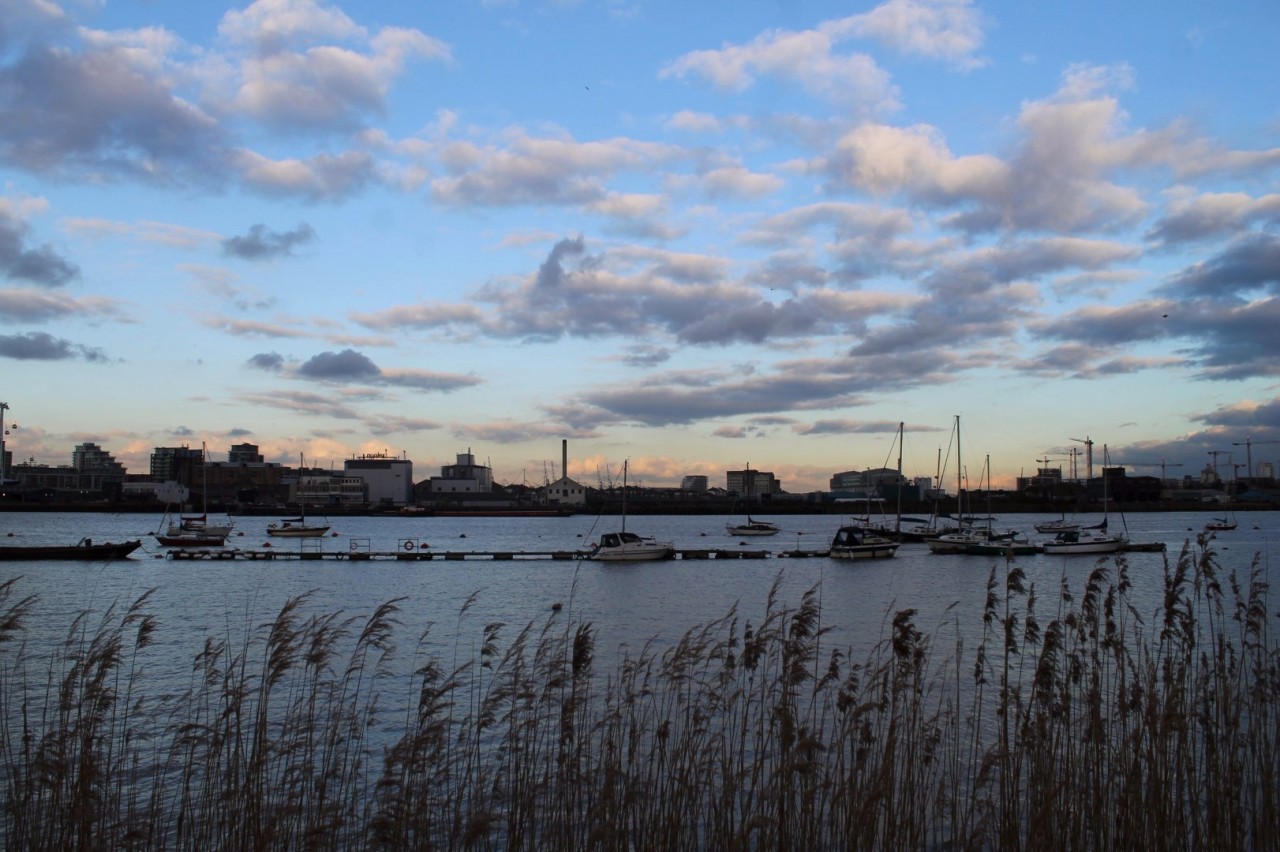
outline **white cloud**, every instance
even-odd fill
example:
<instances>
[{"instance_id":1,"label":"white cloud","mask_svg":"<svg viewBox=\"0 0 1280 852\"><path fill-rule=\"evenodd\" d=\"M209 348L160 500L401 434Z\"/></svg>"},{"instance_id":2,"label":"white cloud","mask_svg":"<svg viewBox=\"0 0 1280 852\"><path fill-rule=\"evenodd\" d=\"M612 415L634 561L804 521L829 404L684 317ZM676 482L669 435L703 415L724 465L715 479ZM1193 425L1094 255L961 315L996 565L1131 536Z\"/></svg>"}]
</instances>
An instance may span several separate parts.
<instances>
[{"instance_id":1,"label":"white cloud","mask_svg":"<svg viewBox=\"0 0 1280 852\"><path fill-rule=\"evenodd\" d=\"M968 69L983 64L975 55L982 45L984 37L982 17L969 0L889 0L866 14L858 15L828 25L833 30L878 40L903 53L947 60Z\"/></svg>"}]
</instances>

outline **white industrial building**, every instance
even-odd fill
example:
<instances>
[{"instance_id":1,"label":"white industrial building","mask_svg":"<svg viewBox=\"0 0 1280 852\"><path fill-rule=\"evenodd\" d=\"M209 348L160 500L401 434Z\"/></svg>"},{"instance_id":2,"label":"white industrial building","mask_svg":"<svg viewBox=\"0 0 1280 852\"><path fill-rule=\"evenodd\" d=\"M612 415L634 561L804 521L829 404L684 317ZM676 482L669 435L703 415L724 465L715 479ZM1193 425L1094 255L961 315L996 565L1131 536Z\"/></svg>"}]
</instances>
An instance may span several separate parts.
<instances>
[{"instance_id":1,"label":"white industrial building","mask_svg":"<svg viewBox=\"0 0 1280 852\"><path fill-rule=\"evenodd\" d=\"M567 477L567 440L562 440L562 456L561 477L555 481L547 484L541 490L543 503L553 506L576 507L585 505L587 498L587 487Z\"/></svg>"},{"instance_id":2,"label":"white industrial building","mask_svg":"<svg viewBox=\"0 0 1280 852\"><path fill-rule=\"evenodd\" d=\"M372 504L387 504L402 507L413 502L413 474L412 463L409 459L380 454L370 454L355 457L344 462L344 474L350 478L359 478L365 483L367 490L367 500Z\"/></svg>"},{"instance_id":3,"label":"white industrial building","mask_svg":"<svg viewBox=\"0 0 1280 852\"><path fill-rule=\"evenodd\" d=\"M474 455L469 451L457 454L455 464L442 466L440 476L429 478L430 492L434 494L443 494L488 493L492 491L492 472L490 467L476 464Z\"/></svg>"}]
</instances>

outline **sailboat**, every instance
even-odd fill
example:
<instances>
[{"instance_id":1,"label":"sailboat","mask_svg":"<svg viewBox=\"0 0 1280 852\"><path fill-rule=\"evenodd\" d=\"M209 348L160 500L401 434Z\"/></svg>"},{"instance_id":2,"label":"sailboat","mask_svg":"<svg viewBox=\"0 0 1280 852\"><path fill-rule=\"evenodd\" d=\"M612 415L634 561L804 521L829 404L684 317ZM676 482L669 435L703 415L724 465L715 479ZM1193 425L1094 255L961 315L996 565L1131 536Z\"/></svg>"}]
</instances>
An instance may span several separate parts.
<instances>
[{"instance_id":1,"label":"sailboat","mask_svg":"<svg viewBox=\"0 0 1280 852\"><path fill-rule=\"evenodd\" d=\"M1013 531L998 533L993 529L990 508L990 461L987 455L979 482L980 488L985 480L988 500L986 527L974 526L976 518L972 517L972 504L970 508L971 517L966 521L963 512L963 501L958 499L961 528L957 531L943 534L927 540L932 553L962 553L982 555L990 553L992 547L998 547L1000 554L1019 549L1027 553L1037 552L1038 548L1034 548L1026 541L1015 541L1017 533ZM959 464L959 425L957 416L957 460Z\"/></svg>"},{"instance_id":2,"label":"sailboat","mask_svg":"<svg viewBox=\"0 0 1280 852\"><path fill-rule=\"evenodd\" d=\"M158 529L154 535L160 545L167 547L222 547L231 528L230 524L224 525L207 525L207 449L202 443L202 510L200 515L179 515L177 521L171 521L166 531L162 532ZM165 517L169 517L168 506L169 500L167 504Z\"/></svg>"},{"instance_id":3,"label":"sailboat","mask_svg":"<svg viewBox=\"0 0 1280 852\"><path fill-rule=\"evenodd\" d=\"M1238 524L1233 510L1228 517L1214 517L1210 522L1206 523L1204 528L1206 532L1230 531L1236 529Z\"/></svg>"},{"instance_id":4,"label":"sailboat","mask_svg":"<svg viewBox=\"0 0 1280 852\"><path fill-rule=\"evenodd\" d=\"M1054 539L1042 542L1042 549L1045 554L1081 555L1116 553L1124 549L1126 542L1122 536L1109 534L1107 530L1109 518L1108 511L1108 479L1106 466L1104 462L1103 475L1103 520L1098 526L1082 529L1059 532ZM1104 461L1107 455L1106 448L1104 444Z\"/></svg>"},{"instance_id":5,"label":"sailboat","mask_svg":"<svg viewBox=\"0 0 1280 852\"><path fill-rule=\"evenodd\" d=\"M653 561L667 559L673 555L674 549L672 542L657 541L651 537L643 537L626 530L627 460L623 462L623 488L621 530L603 534L586 557L598 561Z\"/></svg>"},{"instance_id":6,"label":"sailboat","mask_svg":"<svg viewBox=\"0 0 1280 852\"><path fill-rule=\"evenodd\" d=\"M912 542L919 543L953 530L938 526L936 507L930 518L903 517L902 512L903 472L903 453L905 433L904 422L899 422L896 442L898 451L897 460L897 503L894 521L891 525L885 521L875 522L870 521L870 507L869 503L865 521L862 525L868 532L898 543ZM939 468L941 467L940 450L939 451ZM883 498L875 498L883 503Z\"/></svg>"},{"instance_id":7,"label":"sailboat","mask_svg":"<svg viewBox=\"0 0 1280 852\"><path fill-rule=\"evenodd\" d=\"M771 522L755 520L750 516L750 508L752 499L754 480L753 474L748 463L744 474L746 499L748 513L745 522L737 524L730 524L726 526L728 534L734 536L770 536L775 535L780 531L777 525Z\"/></svg>"},{"instance_id":8,"label":"sailboat","mask_svg":"<svg viewBox=\"0 0 1280 852\"><path fill-rule=\"evenodd\" d=\"M1060 519L1045 521L1034 524L1034 527L1037 532L1044 534L1054 534L1079 530L1081 526L1077 521L1070 521L1065 518L1065 510L1060 511Z\"/></svg>"},{"instance_id":9,"label":"sailboat","mask_svg":"<svg viewBox=\"0 0 1280 852\"><path fill-rule=\"evenodd\" d=\"M326 524L322 525L308 524L306 518L306 502L304 496L299 492L298 499L300 510L298 517L282 519L279 523L270 524L267 529L267 534L274 537L297 538L309 538L320 537L330 530L330 525ZM299 485L301 485L302 478L305 474L305 457L300 454Z\"/></svg>"}]
</instances>

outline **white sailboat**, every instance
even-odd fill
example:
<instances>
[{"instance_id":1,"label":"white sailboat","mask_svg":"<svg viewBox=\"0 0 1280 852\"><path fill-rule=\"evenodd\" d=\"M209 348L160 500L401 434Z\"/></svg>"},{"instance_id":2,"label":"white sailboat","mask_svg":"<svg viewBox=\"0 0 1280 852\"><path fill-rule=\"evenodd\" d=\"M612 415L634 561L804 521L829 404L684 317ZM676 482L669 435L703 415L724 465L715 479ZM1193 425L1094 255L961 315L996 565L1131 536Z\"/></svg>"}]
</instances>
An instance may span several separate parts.
<instances>
[{"instance_id":1,"label":"white sailboat","mask_svg":"<svg viewBox=\"0 0 1280 852\"><path fill-rule=\"evenodd\" d=\"M1043 542L1042 549L1045 554L1074 555L1086 555L1116 553L1124 549L1126 541L1122 536L1110 534L1107 529L1109 520L1108 511L1108 480L1106 466L1104 461L1103 473L1103 510L1104 518L1101 524L1091 528L1059 532L1054 539ZM1104 460L1106 459L1106 448L1104 444Z\"/></svg>"},{"instance_id":2,"label":"white sailboat","mask_svg":"<svg viewBox=\"0 0 1280 852\"><path fill-rule=\"evenodd\" d=\"M299 488L298 502L300 508L299 517L282 519L279 523L270 524L267 529L267 534L273 537L296 538L307 538L320 537L329 531L331 525L307 524L305 499ZM305 473L305 458L300 453L299 486Z\"/></svg>"},{"instance_id":3,"label":"white sailboat","mask_svg":"<svg viewBox=\"0 0 1280 852\"><path fill-rule=\"evenodd\" d=\"M158 530L153 534L161 546L172 547L223 547L232 527L230 523L223 525L207 524L207 448L202 443L202 499L201 514L180 514L176 520L171 520L166 531ZM170 484L174 494L181 494L187 490L174 481ZM166 508L165 518L169 517L168 505L174 501L166 500Z\"/></svg>"},{"instance_id":4,"label":"white sailboat","mask_svg":"<svg viewBox=\"0 0 1280 852\"><path fill-rule=\"evenodd\" d=\"M658 541L651 537L643 537L626 530L627 461L624 460L623 473L623 488L621 526L620 531L603 534L586 557L598 561L616 561L623 562L646 561L656 561L670 558L674 553L673 543L666 541Z\"/></svg>"},{"instance_id":5,"label":"white sailboat","mask_svg":"<svg viewBox=\"0 0 1280 852\"><path fill-rule=\"evenodd\" d=\"M777 525L771 522L757 520L751 517L750 510L753 491L754 479L748 462L744 475L746 499L748 512L745 522L726 525L727 533L732 536L770 536L775 535L780 531Z\"/></svg>"}]
</instances>

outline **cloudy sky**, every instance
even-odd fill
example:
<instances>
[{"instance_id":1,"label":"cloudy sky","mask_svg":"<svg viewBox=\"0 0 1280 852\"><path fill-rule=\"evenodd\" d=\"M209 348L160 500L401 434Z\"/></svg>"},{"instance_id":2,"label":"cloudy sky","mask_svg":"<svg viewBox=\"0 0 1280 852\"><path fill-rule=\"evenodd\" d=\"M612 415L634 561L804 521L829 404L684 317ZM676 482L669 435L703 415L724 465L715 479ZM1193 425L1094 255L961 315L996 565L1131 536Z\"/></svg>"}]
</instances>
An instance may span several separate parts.
<instances>
[{"instance_id":1,"label":"cloudy sky","mask_svg":"<svg viewBox=\"0 0 1280 852\"><path fill-rule=\"evenodd\" d=\"M1215 459L1226 478L1232 465L1280 458L1280 7L1274 0L1093 2L741 0L731 6L675 0L457 0L453 3L261 1L240 5L79 0L0 0L0 388L15 458L67 464L74 444L96 440L139 473L154 446L257 443L269 460L334 465L356 453L408 454L421 478L469 447L504 482L543 481L570 440L570 473L590 483L629 457L632 475L654 486L750 464L776 473L789 491L823 488L832 472L895 463L894 432L905 421L905 473L933 474L958 414L971 479L988 453L997 485L1092 439L1140 473L1196 474Z\"/></svg>"}]
</instances>

